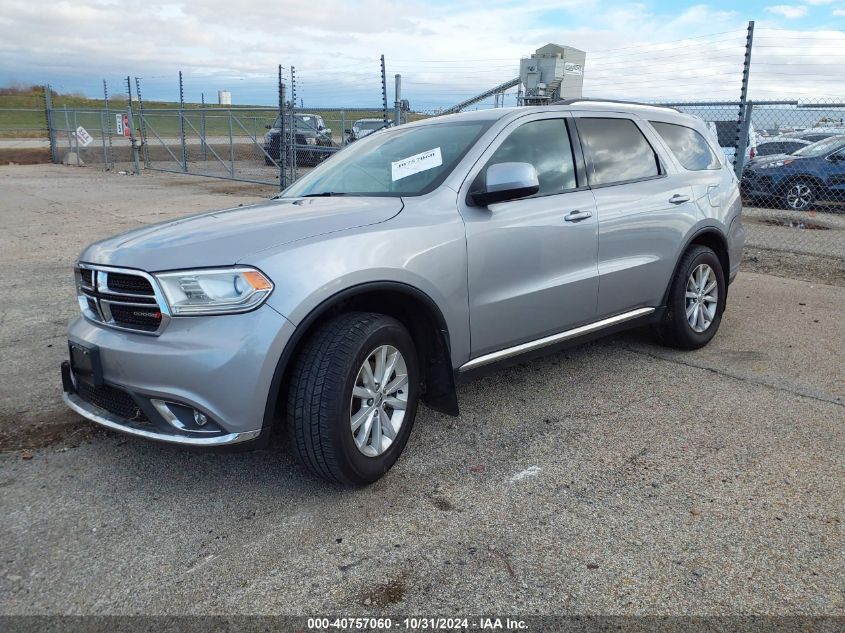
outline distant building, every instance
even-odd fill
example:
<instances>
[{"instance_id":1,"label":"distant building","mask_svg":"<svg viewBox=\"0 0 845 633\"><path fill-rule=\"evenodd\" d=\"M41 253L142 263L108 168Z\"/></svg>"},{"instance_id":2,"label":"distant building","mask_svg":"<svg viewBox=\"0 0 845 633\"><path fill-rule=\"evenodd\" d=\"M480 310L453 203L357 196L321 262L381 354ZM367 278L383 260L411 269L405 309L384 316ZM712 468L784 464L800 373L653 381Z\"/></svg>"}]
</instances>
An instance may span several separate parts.
<instances>
[{"instance_id":1,"label":"distant building","mask_svg":"<svg viewBox=\"0 0 845 633\"><path fill-rule=\"evenodd\" d=\"M231 92L227 90L218 90L218 105L232 105L232 101Z\"/></svg>"},{"instance_id":2,"label":"distant building","mask_svg":"<svg viewBox=\"0 0 845 633\"><path fill-rule=\"evenodd\" d=\"M548 44L540 48L529 58L523 58L520 62L520 82L524 88L523 105L545 105L558 99L581 98L585 64L585 52L572 47L553 44Z\"/></svg>"}]
</instances>

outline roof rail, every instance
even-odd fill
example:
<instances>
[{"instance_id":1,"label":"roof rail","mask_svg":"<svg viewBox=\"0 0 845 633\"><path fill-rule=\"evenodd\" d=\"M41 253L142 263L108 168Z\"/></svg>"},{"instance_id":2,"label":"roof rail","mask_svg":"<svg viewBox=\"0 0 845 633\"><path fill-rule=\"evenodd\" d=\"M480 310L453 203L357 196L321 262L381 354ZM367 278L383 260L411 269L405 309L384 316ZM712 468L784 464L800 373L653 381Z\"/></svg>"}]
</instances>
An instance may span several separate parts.
<instances>
[{"instance_id":1,"label":"roof rail","mask_svg":"<svg viewBox=\"0 0 845 633\"><path fill-rule=\"evenodd\" d=\"M563 99L555 101L550 105L572 105L581 102L606 103L614 103L630 105L638 105L645 106L668 109L680 112L677 108L671 106L649 103L612 99L583 97L577 98Z\"/></svg>"}]
</instances>

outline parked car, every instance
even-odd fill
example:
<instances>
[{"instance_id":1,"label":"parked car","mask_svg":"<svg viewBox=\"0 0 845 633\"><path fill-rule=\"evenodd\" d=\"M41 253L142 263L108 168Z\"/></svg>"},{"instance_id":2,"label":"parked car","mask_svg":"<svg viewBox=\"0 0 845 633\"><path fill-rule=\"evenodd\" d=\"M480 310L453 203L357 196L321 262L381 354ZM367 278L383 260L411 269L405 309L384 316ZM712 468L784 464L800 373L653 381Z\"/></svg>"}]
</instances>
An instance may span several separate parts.
<instances>
[{"instance_id":1,"label":"parked car","mask_svg":"<svg viewBox=\"0 0 845 633\"><path fill-rule=\"evenodd\" d=\"M798 131L786 132L782 136L787 138L804 140L812 143L829 138L836 135L845 135L845 128L837 127L814 127Z\"/></svg>"},{"instance_id":2,"label":"parked car","mask_svg":"<svg viewBox=\"0 0 845 633\"><path fill-rule=\"evenodd\" d=\"M806 210L819 200L829 200L845 202L845 135L837 135L811 144L788 155L775 155L749 164L743 172L741 187L743 195L749 198L777 199L786 208L796 210Z\"/></svg>"},{"instance_id":3,"label":"parked car","mask_svg":"<svg viewBox=\"0 0 845 633\"><path fill-rule=\"evenodd\" d=\"M334 145L331 135L331 129L326 127L324 121L320 115L302 113L294 115L295 127L296 159L299 164L308 165L315 165L330 156L331 150L316 148L330 148ZM280 160L280 143L281 121L278 116L273 124L266 126L269 130L264 138L265 164L272 165ZM290 116L285 119L285 126L290 125ZM288 149L286 160L290 161L292 157Z\"/></svg>"},{"instance_id":4,"label":"parked car","mask_svg":"<svg viewBox=\"0 0 845 633\"><path fill-rule=\"evenodd\" d=\"M707 125L712 135L717 141L728 164L734 165L736 153L737 131L737 120L719 120L717 121L708 121ZM743 165L757 156L757 135L753 123L750 123L746 149Z\"/></svg>"},{"instance_id":5,"label":"parked car","mask_svg":"<svg viewBox=\"0 0 845 633\"><path fill-rule=\"evenodd\" d=\"M759 139L756 149L756 157L752 160L759 161L771 155L789 154L811 144L811 141L796 137L780 136Z\"/></svg>"},{"instance_id":6,"label":"parked car","mask_svg":"<svg viewBox=\"0 0 845 633\"><path fill-rule=\"evenodd\" d=\"M355 121L352 127L343 131L347 136L347 144L360 139L374 132L382 129L386 129L393 126L393 122L389 122L385 123L383 119L373 118L363 118Z\"/></svg>"},{"instance_id":7,"label":"parked car","mask_svg":"<svg viewBox=\"0 0 845 633\"><path fill-rule=\"evenodd\" d=\"M651 325L662 343L688 350L706 345L718 331L731 282L739 269L745 234L737 181L702 121L669 108L574 99L550 106L481 110L415 122L363 138L310 171L273 200L140 228L84 248L74 271L81 315L69 328L69 360L62 364L64 399L72 410L105 427L144 438L191 446L262 445L282 418L294 453L316 475L335 482L362 484L377 480L393 465L407 442L420 402L447 414L458 415L455 383L499 366L625 328Z\"/></svg>"}]
</instances>

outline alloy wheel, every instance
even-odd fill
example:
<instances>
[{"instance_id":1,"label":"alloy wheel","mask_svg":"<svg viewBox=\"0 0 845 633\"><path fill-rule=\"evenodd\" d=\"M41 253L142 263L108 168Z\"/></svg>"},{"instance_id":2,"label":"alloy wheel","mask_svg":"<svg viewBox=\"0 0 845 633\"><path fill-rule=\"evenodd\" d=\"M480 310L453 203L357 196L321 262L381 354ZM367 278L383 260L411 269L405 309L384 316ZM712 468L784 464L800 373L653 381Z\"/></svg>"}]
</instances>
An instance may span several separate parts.
<instances>
[{"instance_id":1,"label":"alloy wheel","mask_svg":"<svg viewBox=\"0 0 845 633\"><path fill-rule=\"evenodd\" d=\"M810 206L814 199L813 190L807 185L803 183L797 183L790 186L786 195L786 202L789 207L796 210L801 210Z\"/></svg>"},{"instance_id":2,"label":"alloy wheel","mask_svg":"<svg viewBox=\"0 0 845 633\"><path fill-rule=\"evenodd\" d=\"M409 393L408 372L406 362L400 351L391 345L381 345L368 354L358 372L352 392L350 407L350 426L353 439L360 452L369 457L376 457L386 452L398 436L405 417Z\"/></svg>"},{"instance_id":3,"label":"alloy wheel","mask_svg":"<svg viewBox=\"0 0 845 633\"><path fill-rule=\"evenodd\" d=\"M688 279L685 295L686 313L687 320L691 328L698 333L702 333L708 329L715 318L718 305L718 283L713 269L707 264L700 264L694 268Z\"/></svg>"}]
</instances>

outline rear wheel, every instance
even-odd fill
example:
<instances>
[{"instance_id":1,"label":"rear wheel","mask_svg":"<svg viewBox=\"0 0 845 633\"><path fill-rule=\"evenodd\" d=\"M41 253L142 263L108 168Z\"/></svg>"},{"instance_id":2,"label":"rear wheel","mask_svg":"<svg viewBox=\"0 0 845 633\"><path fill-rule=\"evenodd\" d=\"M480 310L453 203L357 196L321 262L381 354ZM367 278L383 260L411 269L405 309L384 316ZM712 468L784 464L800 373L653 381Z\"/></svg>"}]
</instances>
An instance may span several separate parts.
<instances>
[{"instance_id":1,"label":"rear wheel","mask_svg":"<svg viewBox=\"0 0 845 633\"><path fill-rule=\"evenodd\" d=\"M817 191L814 182L803 180L798 180L787 185L782 198L783 203L786 208L799 211L809 209L817 198Z\"/></svg>"},{"instance_id":2,"label":"rear wheel","mask_svg":"<svg viewBox=\"0 0 845 633\"><path fill-rule=\"evenodd\" d=\"M391 317L374 313L353 312L341 315L325 323L306 341L293 369L288 395L288 430L294 452L312 473L324 479L345 484L361 485L375 481L391 468L405 446L414 421L418 401L419 379L416 350L410 335L401 323Z\"/></svg>"},{"instance_id":3,"label":"rear wheel","mask_svg":"<svg viewBox=\"0 0 845 633\"><path fill-rule=\"evenodd\" d=\"M719 327L725 304L726 294L724 274L720 260L711 248L701 245L694 245L683 256L670 288L667 309L663 320L656 328L657 337L663 344L684 349L697 349L707 344L715 335Z\"/></svg>"}]
</instances>

